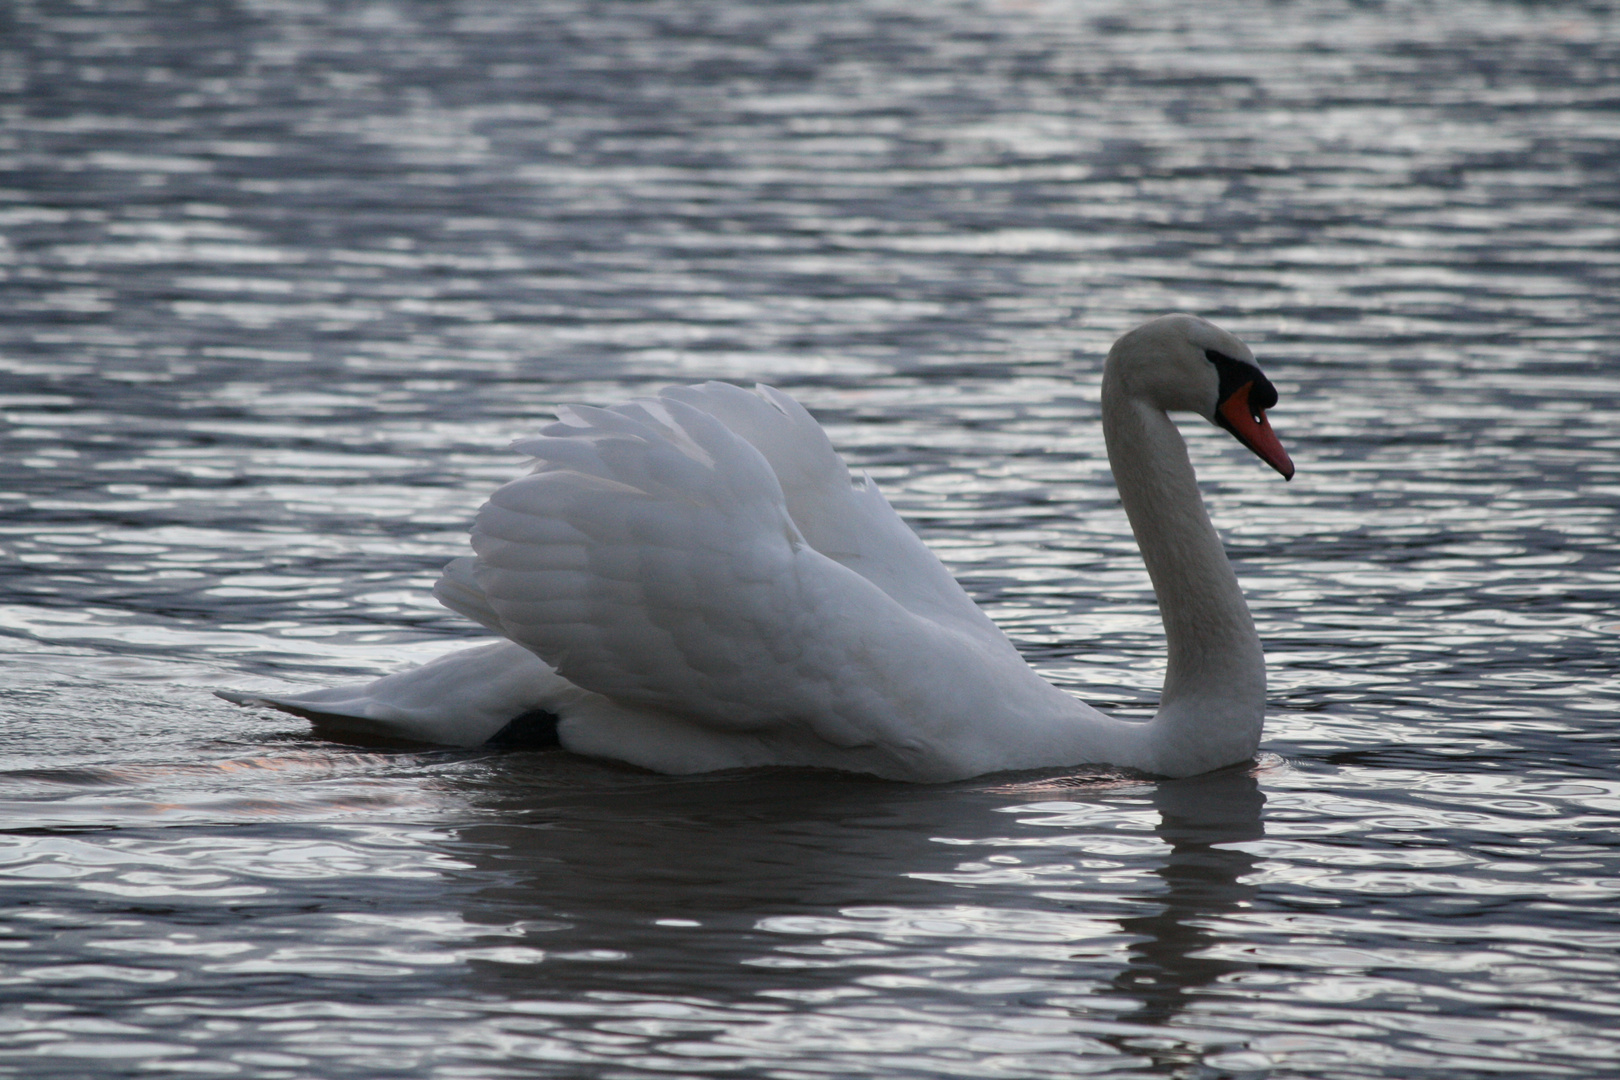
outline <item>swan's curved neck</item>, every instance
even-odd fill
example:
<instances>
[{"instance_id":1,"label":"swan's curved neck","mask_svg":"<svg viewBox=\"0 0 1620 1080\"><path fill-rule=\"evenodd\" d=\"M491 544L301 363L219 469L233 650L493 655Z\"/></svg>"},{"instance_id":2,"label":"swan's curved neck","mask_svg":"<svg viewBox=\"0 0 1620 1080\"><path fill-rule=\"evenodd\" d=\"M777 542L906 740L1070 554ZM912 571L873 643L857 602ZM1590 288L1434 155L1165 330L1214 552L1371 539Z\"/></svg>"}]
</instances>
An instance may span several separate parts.
<instances>
[{"instance_id":1,"label":"swan's curved neck","mask_svg":"<svg viewBox=\"0 0 1620 1080\"><path fill-rule=\"evenodd\" d=\"M1235 575L1201 499L1184 440L1164 409L1128 391L1111 370L1103 381L1102 418L1111 469L1157 597L1168 643L1168 666L1160 706L1147 740L1156 758L1153 771L1176 775L1223 765L1251 756L1258 744L1265 703L1265 667L1261 645Z\"/></svg>"}]
</instances>

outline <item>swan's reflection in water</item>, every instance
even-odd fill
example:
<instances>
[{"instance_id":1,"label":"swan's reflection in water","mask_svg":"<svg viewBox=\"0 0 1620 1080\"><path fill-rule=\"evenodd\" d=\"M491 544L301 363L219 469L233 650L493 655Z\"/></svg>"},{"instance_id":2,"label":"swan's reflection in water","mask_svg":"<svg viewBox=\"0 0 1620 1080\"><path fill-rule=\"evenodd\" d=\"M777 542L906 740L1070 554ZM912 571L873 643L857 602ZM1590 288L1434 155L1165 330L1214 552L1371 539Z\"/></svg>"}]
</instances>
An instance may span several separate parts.
<instances>
[{"instance_id":1,"label":"swan's reflection in water","mask_svg":"<svg viewBox=\"0 0 1620 1080\"><path fill-rule=\"evenodd\" d=\"M1154 871L1165 884L1160 911L1121 919L1120 930L1137 938L1130 947L1130 961L1112 980L1118 994L1140 1002L1141 1008L1127 1017L1133 1024L1160 1027L1177 1018L1202 989L1254 964L1206 954L1222 937L1207 924L1223 915L1247 907L1259 890L1247 880L1259 858L1231 845L1264 837L1262 814L1265 799L1251 770L1243 768L1158 783L1151 798L1159 817L1155 832L1170 849ZM1149 1051L1159 1066L1191 1063L1185 1046L1173 1045ZM1126 1049L1129 1040L1107 1040Z\"/></svg>"},{"instance_id":2,"label":"swan's reflection in water","mask_svg":"<svg viewBox=\"0 0 1620 1080\"><path fill-rule=\"evenodd\" d=\"M479 797L493 820L461 829L459 849L475 888L463 916L509 945L520 944L532 961L473 960L475 988L577 1039L635 1022L649 1054L666 1037L715 1041L737 1054L788 1052L779 1026L792 1018L794 1053L883 1052L886 1038L920 1053L918 1024L963 1026L952 1039L1020 1038L1004 1026L1045 1017L1042 1039L1069 1038L1074 1052L1161 1058L1164 1049L1136 1046L1136 1037L1171 1024L1201 990L1243 965L1204 955L1218 935L1207 924L1244 904L1254 891L1241 881L1255 858L1225 845L1261 837L1262 794L1247 770L1157 784L1119 778L930 787L788 771L683 779L614 772L561 754L497 758Z\"/></svg>"}]
</instances>

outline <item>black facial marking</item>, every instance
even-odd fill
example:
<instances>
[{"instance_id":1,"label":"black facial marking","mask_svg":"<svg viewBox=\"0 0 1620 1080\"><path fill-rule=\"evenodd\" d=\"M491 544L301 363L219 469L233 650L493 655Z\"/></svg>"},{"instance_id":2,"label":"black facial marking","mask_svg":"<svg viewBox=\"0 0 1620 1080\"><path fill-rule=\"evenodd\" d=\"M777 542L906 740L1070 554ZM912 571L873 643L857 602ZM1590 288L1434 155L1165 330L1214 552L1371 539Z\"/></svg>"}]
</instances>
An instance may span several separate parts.
<instances>
[{"instance_id":1,"label":"black facial marking","mask_svg":"<svg viewBox=\"0 0 1620 1080\"><path fill-rule=\"evenodd\" d=\"M1235 392L1245 385L1254 384L1247 400L1251 411L1262 411L1273 407L1279 399L1276 390L1264 374L1255 365L1212 350L1205 350L1206 356L1217 369L1219 382L1217 406L1224 403Z\"/></svg>"}]
</instances>

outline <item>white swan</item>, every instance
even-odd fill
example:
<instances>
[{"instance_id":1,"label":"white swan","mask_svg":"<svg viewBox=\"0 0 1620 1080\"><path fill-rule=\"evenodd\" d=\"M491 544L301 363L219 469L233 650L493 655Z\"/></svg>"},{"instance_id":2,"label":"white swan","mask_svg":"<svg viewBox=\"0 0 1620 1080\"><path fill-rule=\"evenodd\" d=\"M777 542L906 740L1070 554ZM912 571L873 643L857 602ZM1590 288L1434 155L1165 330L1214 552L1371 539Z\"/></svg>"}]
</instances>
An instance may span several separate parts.
<instances>
[{"instance_id":1,"label":"white swan","mask_svg":"<svg viewBox=\"0 0 1620 1080\"><path fill-rule=\"evenodd\" d=\"M675 774L760 765L822 766L918 781L942 781L1002 770L1105 763L1174 777L1247 760L1258 747L1265 703L1265 660L1248 609L1200 497L1184 443L1167 411L1192 411L1226 428L1287 478L1294 468L1263 415L1277 395L1240 340L1196 316L1170 314L1131 330L1110 351L1103 376L1102 417L1111 468L1159 600L1170 652L1161 708L1150 722L1102 715L1039 677L865 477L854 481L816 421L785 393L710 383L607 409L567 408L538 436L514 445L539 461L531 473L498 489L477 515L470 556L448 564L434 595L505 638L372 682L296 695L221 694L240 704L264 704L310 718L321 732L476 747L520 717L554 723L557 740L569 750Z\"/></svg>"}]
</instances>

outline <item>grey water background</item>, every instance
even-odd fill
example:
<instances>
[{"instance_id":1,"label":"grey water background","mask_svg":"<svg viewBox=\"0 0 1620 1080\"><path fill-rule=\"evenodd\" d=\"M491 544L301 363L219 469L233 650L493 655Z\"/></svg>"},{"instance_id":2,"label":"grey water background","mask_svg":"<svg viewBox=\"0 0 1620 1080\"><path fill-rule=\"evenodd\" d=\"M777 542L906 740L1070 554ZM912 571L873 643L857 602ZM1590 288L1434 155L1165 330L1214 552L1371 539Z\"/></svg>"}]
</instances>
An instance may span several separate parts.
<instances>
[{"instance_id":1,"label":"grey water background","mask_svg":"<svg viewBox=\"0 0 1620 1080\"><path fill-rule=\"evenodd\" d=\"M1485 3L849 2L10 2L0 9L0 632L0 1075L338 1077L1602 1077L1620 1071L1620 21L1607 5ZM1210 503L1268 644L1273 708L1255 766L1173 783L1077 768L926 787L782 770L667 779L550 752L353 748L312 738L300 720L226 706L210 689L310 686L390 671L478 636L427 596L486 493L523 466L504 449L565 401L603 403L705 377L775 383L804 400L1042 670L1094 703L1147 716L1163 673L1157 611L1106 470L1096 408L1100 355L1135 321L1175 308L1203 313L1247 338L1283 396L1272 417L1300 472L1286 485L1217 430L1185 424Z\"/></svg>"}]
</instances>

